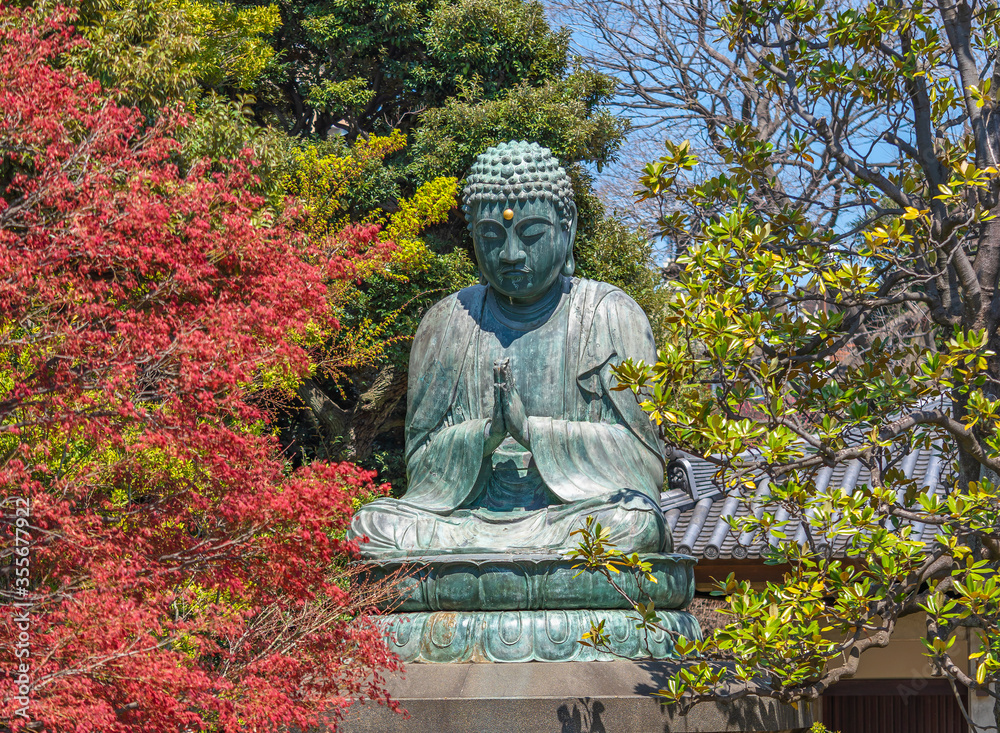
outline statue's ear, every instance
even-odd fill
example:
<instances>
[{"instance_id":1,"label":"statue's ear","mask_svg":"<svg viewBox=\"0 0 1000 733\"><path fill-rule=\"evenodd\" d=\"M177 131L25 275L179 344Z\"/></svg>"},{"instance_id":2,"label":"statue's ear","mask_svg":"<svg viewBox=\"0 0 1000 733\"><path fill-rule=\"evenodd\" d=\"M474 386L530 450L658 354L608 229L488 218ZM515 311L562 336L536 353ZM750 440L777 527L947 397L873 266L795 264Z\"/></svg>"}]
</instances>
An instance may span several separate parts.
<instances>
[{"instance_id":1,"label":"statue's ear","mask_svg":"<svg viewBox=\"0 0 1000 733\"><path fill-rule=\"evenodd\" d=\"M571 277L575 274L575 259L572 250L572 244L568 249L566 258L561 271L564 276Z\"/></svg>"},{"instance_id":2,"label":"statue's ear","mask_svg":"<svg viewBox=\"0 0 1000 733\"><path fill-rule=\"evenodd\" d=\"M573 252L578 220L577 209L575 202L571 202L569 213L570 219L569 226L566 232L567 241L566 245L567 249L566 258L562 270L562 274L568 277L572 277L575 272L575 260Z\"/></svg>"}]
</instances>

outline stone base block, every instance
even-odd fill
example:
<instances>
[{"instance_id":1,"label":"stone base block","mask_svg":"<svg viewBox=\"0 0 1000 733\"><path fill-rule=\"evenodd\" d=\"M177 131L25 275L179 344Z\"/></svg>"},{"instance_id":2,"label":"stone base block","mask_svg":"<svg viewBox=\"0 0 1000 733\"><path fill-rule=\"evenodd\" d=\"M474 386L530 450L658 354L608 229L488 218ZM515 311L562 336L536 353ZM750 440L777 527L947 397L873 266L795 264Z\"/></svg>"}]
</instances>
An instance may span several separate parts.
<instances>
[{"instance_id":1,"label":"stone base block","mask_svg":"<svg viewBox=\"0 0 1000 733\"><path fill-rule=\"evenodd\" d=\"M352 706L339 730L343 733L751 733L806 730L813 723L810 707L802 704L798 710L769 700L745 699L730 705L702 703L685 714L660 704L651 694L662 687L670 670L669 662L613 662L573 662L561 663L418 665L408 667L403 675L389 679L389 690L410 714L408 719L373 703Z\"/></svg>"},{"instance_id":2,"label":"stone base block","mask_svg":"<svg viewBox=\"0 0 1000 733\"><path fill-rule=\"evenodd\" d=\"M437 611L572 609L628 609L630 604L600 575L592 571L581 572L573 566L575 562L558 555L452 554L361 562L362 572L376 583L398 582L399 600L385 609L404 612ZM694 595L694 558L686 555L666 554L645 554L642 559L649 562L656 581L638 580L634 573L622 573L618 579L626 593L640 600L652 599L657 608L670 609L685 608Z\"/></svg>"},{"instance_id":3,"label":"stone base block","mask_svg":"<svg viewBox=\"0 0 1000 733\"><path fill-rule=\"evenodd\" d=\"M391 649L405 661L418 663L610 661L616 657L577 643L593 625L602 621L612 649L620 656L632 659L647 657L662 659L672 657L677 634L693 640L702 638L698 622L690 613L675 610L658 612L662 625L675 635L659 631L648 635L636 629L635 612L611 609L601 610L475 611L399 613L381 617Z\"/></svg>"}]
</instances>

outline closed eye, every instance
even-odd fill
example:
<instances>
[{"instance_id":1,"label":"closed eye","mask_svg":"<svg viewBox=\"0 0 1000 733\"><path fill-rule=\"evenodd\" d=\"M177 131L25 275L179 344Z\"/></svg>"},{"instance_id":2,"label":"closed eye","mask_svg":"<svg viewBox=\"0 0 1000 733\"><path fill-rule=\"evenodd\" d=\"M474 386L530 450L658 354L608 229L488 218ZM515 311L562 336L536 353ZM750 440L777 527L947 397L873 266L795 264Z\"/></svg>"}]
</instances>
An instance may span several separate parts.
<instances>
[{"instance_id":1,"label":"closed eye","mask_svg":"<svg viewBox=\"0 0 1000 733\"><path fill-rule=\"evenodd\" d=\"M485 243L494 244L503 241L506 237L506 233L504 229L499 223L492 221L486 221L480 223L476 230L478 235Z\"/></svg>"},{"instance_id":2,"label":"closed eye","mask_svg":"<svg viewBox=\"0 0 1000 733\"><path fill-rule=\"evenodd\" d=\"M518 228L518 233L521 240L528 244L533 243L546 234L547 234L553 225L549 220L539 217L534 217L524 221Z\"/></svg>"}]
</instances>

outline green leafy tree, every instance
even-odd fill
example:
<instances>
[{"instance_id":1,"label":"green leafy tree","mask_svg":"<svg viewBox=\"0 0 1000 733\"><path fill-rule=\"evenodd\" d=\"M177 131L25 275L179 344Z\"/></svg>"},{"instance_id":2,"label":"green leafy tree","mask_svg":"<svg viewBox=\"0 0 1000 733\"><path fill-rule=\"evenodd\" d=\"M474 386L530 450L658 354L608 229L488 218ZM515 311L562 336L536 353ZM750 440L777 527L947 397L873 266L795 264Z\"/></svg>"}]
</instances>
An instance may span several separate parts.
<instances>
[{"instance_id":1,"label":"green leafy tree","mask_svg":"<svg viewBox=\"0 0 1000 733\"><path fill-rule=\"evenodd\" d=\"M766 561L791 566L783 581L759 588L731 577L721 584L731 621L702 642L678 640L689 663L659 693L672 700L731 699L753 694L788 701L813 698L856 670L866 650L889 645L900 617L918 612L926 617L926 656L947 679L998 699L1000 672L1000 317L1000 125L997 4L878 2L853 6L762 1L732 3L718 25L745 86L761 89L781 125L764 129L758 116L721 120L709 131L723 164L702 171L689 143L669 143L662 159L649 165L641 183L644 197L676 201L676 212L661 221L662 233L688 244L674 288L663 346L656 365L625 364L618 372L622 387L635 389L669 445L705 456L717 464L727 492L746 497L764 476L771 493L759 512L735 523L734 531L764 533L780 541L770 545ZM900 461L912 448L934 446L943 455L945 495L931 495L906 476ZM816 487L820 469L859 460L863 475L855 492ZM790 159L839 183L835 195L824 185L790 192ZM955 642L965 629L979 646L967 668ZM912 535L913 522L936 527L937 538L926 546ZM801 521L807 529L805 543L794 542L783 529ZM831 558L827 550L837 538L847 541L847 560ZM592 552L589 561L599 565L610 556Z\"/></svg>"},{"instance_id":2,"label":"green leafy tree","mask_svg":"<svg viewBox=\"0 0 1000 733\"><path fill-rule=\"evenodd\" d=\"M520 83L538 84L561 76L566 64L567 34L550 31L540 3L519 0L335 0L331 2L287 0L281 3L282 26L273 39L280 61L262 81L258 111L262 120L276 119L291 135L309 133L325 139L333 131L345 132L349 138L414 127L421 112L441 105L475 79L491 98Z\"/></svg>"},{"instance_id":3,"label":"green leafy tree","mask_svg":"<svg viewBox=\"0 0 1000 733\"><path fill-rule=\"evenodd\" d=\"M179 102L194 103L205 89L251 89L274 60L274 50L267 40L282 20L277 5L238 7L230 3L201 0L166 2L151 0L82 0L77 7L83 33L88 43L72 54L74 62L98 78L104 86L116 89L121 99L152 113L164 105Z\"/></svg>"},{"instance_id":4,"label":"green leafy tree","mask_svg":"<svg viewBox=\"0 0 1000 733\"><path fill-rule=\"evenodd\" d=\"M421 116L420 125L414 132L412 173L421 179L440 171L456 171L463 175L478 155L489 146L515 139L530 139L546 146L566 165L584 161L600 166L611 160L619 148L626 126L605 108L615 89L615 82L609 77L580 69L565 77L551 77L538 86L525 83L513 85L495 97L486 96L478 83ZM580 182L589 190L591 183L587 181Z\"/></svg>"}]
</instances>

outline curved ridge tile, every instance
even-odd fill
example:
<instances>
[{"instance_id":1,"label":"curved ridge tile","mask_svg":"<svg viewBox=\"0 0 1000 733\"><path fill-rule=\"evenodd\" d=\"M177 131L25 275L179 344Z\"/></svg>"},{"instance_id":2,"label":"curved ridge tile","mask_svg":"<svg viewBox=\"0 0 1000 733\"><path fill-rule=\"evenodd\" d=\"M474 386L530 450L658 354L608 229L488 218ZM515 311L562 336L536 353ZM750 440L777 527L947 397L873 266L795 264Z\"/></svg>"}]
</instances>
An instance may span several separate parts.
<instances>
[{"instance_id":1,"label":"curved ridge tile","mask_svg":"<svg viewBox=\"0 0 1000 733\"><path fill-rule=\"evenodd\" d=\"M692 513L688 526L680 543L677 547L678 554L691 554L702 528L705 523L714 500L711 496L698 501Z\"/></svg>"}]
</instances>

